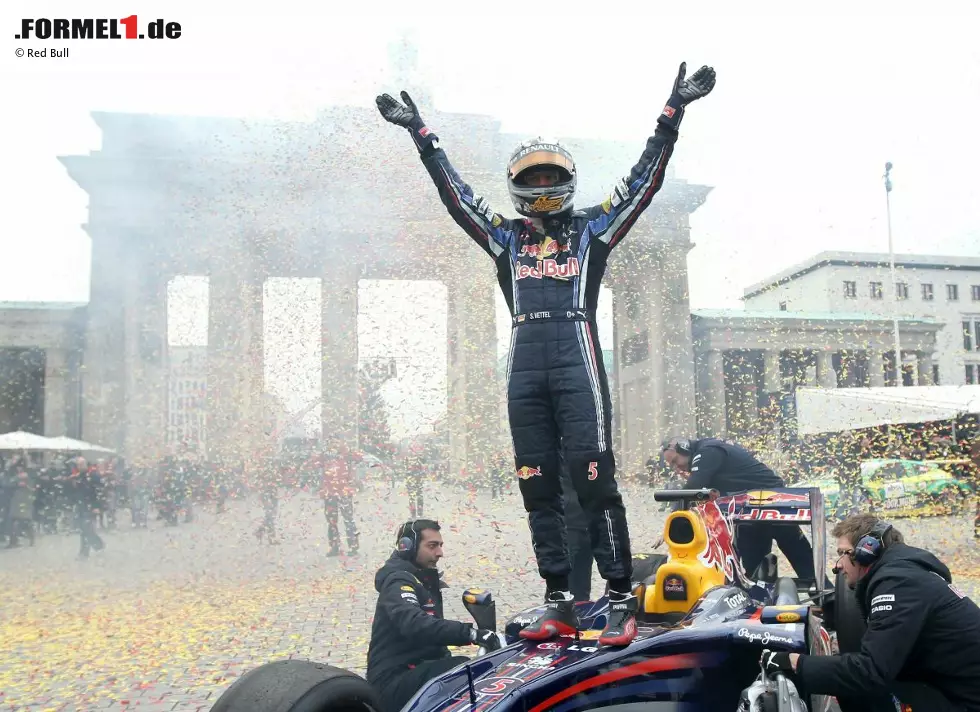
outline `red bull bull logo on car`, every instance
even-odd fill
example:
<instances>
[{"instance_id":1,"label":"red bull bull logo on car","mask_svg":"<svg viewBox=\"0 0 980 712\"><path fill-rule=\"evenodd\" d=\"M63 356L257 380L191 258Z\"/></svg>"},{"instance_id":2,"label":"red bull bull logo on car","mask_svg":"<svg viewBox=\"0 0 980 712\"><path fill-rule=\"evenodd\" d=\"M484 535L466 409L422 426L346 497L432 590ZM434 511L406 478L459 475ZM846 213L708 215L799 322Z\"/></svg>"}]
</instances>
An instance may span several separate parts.
<instances>
[{"instance_id":1,"label":"red bull bull logo on car","mask_svg":"<svg viewBox=\"0 0 980 712\"><path fill-rule=\"evenodd\" d=\"M794 505L798 504L809 505L810 499L808 494L787 492L765 491L760 491L756 492L749 492L744 496L748 496L748 503L753 506L772 505L778 506L783 504Z\"/></svg>"},{"instance_id":2,"label":"red bull bull logo on car","mask_svg":"<svg viewBox=\"0 0 980 712\"><path fill-rule=\"evenodd\" d=\"M540 467L535 467L523 466L518 469L516 475L521 479L527 480L535 476L541 476L541 471Z\"/></svg>"},{"instance_id":3,"label":"red bull bull logo on car","mask_svg":"<svg viewBox=\"0 0 980 712\"><path fill-rule=\"evenodd\" d=\"M715 568L724 573L728 581L737 581L742 578L738 560L735 553L733 532L730 524L715 502L706 502L695 507L699 512L707 530L707 543L705 548L698 556L698 560L705 565Z\"/></svg>"},{"instance_id":4,"label":"red bull bull logo on car","mask_svg":"<svg viewBox=\"0 0 980 712\"><path fill-rule=\"evenodd\" d=\"M765 491L754 491L730 496L718 499L719 506L726 506L729 518L745 521L788 521L807 522L812 519L809 493Z\"/></svg>"}]
</instances>

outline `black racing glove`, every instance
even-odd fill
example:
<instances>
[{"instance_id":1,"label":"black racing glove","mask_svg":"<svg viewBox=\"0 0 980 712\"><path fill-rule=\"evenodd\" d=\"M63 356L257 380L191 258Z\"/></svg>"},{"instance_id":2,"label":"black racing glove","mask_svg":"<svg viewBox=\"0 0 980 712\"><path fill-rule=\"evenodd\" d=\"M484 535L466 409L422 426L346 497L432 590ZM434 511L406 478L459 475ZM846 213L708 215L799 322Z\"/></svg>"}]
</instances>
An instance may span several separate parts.
<instances>
[{"instance_id":1,"label":"black racing glove","mask_svg":"<svg viewBox=\"0 0 980 712\"><path fill-rule=\"evenodd\" d=\"M686 62L682 62L673 87L672 93L657 122L676 131L679 126L684 114L684 109L688 104L709 94L714 87L716 80L715 70L707 66L703 66L689 78L686 78Z\"/></svg>"},{"instance_id":2,"label":"black racing glove","mask_svg":"<svg viewBox=\"0 0 980 712\"><path fill-rule=\"evenodd\" d=\"M778 672L789 673L794 672L790 659L790 654L785 652L777 652L765 650L763 653L761 660L762 667L768 676Z\"/></svg>"},{"instance_id":3,"label":"black racing glove","mask_svg":"<svg viewBox=\"0 0 980 712\"><path fill-rule=\"evenodd\" d=\"M484 648L489 652L495 651L501 649L501 644L499 636L495 631L484 629L474 629L471 635L471 639L473 643Z\"/></svg>"},{"instance_id":4,"label":"black racing glove","mask_svg":"<svg viewBox=\"0 0 980 712\"><path fill-rule=\"evenodd\" d=\"M407 92L401 91L400 95L405 104L402 104L388 94L377 95L376 103L383 118L390 123L408 129L417 147L420 152L429 147L438 137L426 127L420 115L417 107Z\"/></svg>"}]
</instances>

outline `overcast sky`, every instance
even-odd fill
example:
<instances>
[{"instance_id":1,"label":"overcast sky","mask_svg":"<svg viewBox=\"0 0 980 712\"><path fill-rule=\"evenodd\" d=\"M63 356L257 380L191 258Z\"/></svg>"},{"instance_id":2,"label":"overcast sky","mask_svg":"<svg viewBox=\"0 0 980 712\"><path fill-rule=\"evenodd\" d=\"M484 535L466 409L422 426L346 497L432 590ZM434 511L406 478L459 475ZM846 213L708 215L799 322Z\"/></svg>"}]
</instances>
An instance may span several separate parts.
<instances>
[{"instance_id":1,"label":"overcast sky","mask_svg":"<svg viewBox=\"0 0 980 712\"><path fill-rule=\"evenodd\" d=\"M25 43L14 39L22 16L79 17L78 3L6 2L0 10L5 48L0 52L6 110L0 134L5 205L0 245L0 300L87 301L89 239L78 225L86 220L86 197L54 157L99 149L100 136L88 112L107 111L308 119L321 107L334 104L372 105L376 92L400 88L387 85L388 42L409 29L418 43L421 68L440 110L493 114L507 132L635 140L638 154L668 94L678 63L713 64L719 75L715 93L689 108L672 164L678 177L715 187L705 205L692 217L691 307L738 307L743 287L823 249L884 250L887 243L882 175L885 160L894 162L893 225L897 252L980 254L980 192L976 171L980 150L980 51L976 38L977 16L944 14L945 4L928 3L933 15L915 14L912 2L864 3L861 15L843 14L847 3L813 3L819 15L793 15L778 3L743 3L737 12L715 1L693 4L700 16L674 15L650 3L373 3L371 13L324 14L324 4L277 2L264 17L229 2L162 2L150 9L117 2L99 2L100 17L163 16L184 26L180 40L155 42L93 41ZM270 291L269 386L296 408L310 397L318 324L314 286L298 285ZM421 283L411 293L430 296L434 315L425 358L387 393L400 410L399 431L425 423L444 407L444 328L438 324L445 293ZM363 285L361 355L389 353L408 360L419 344L391 345L389 335L407 309L405 295L388 285ZM201 339L200 299L187 300L173 319L181 342ZM15 48L70 47L68 59L17 59ZM580 181L591 190L588 165L579 165Z\"/></svg>"}]
</instances>

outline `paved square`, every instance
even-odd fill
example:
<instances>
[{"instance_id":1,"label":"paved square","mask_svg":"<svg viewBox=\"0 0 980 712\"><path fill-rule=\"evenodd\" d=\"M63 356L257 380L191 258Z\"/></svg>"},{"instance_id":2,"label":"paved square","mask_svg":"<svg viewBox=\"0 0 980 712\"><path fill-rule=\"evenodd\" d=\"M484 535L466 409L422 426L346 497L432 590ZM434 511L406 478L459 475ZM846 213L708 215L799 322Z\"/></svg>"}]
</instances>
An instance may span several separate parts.
<instances>
[{"instance_id":1,"label":"paved square","mask_svg":"<svg viewBox=\"0 0 980 712\"><path fill-rule=\"evenodd\" d=\"M153 521L149 530L129 530L124 509L120 530L103 534L108 549L84 562L76 560L78 536L45 536L36 547L0 552L0 710L102 710L177 711L206 710L238 675L259 664L286 657L309 658L363 672L375 600L373 574L392 550L395 528L409 517L403 490L381 486L363 491L356 505L361 534L361 555L336 559L326 557L326 526L319 501L302 492L285 496L279 508L284 542L278 546L258 545L253 533L262 515L257 499L232 503L224 515L215 515L210 507L198 507L196 521L173 529ZM500 620L541 598L542 586L535 569L524 512L516 489L501 500L491 500L487 493L441 492L429 487L425 514L442 521L446 543L447 616L468 619L459 599L462 589L472 584L493 590ZM896 522L913 543L935 549L954 570L962 587L975 596L977 582L964 576L980 573L970 520L961 517ZM630 486L625 489L635 551L647 550L660 536L664 517L648 489Z\"/></svg>"}]
</instances>

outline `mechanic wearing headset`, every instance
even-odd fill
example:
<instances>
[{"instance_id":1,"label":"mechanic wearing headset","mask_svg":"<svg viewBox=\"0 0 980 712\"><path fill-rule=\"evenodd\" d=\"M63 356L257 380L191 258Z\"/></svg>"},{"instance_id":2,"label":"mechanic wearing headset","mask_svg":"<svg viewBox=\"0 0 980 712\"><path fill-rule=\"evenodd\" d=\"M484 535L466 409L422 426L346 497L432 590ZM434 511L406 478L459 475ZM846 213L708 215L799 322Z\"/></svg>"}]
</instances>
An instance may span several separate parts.
<instances>
[{"instance_id":1,"label":"mechanic wearing headset","mask_svg":"<svg viewBox=\"0 0 980 712\"><path fill-rule=\"evenodd\" d=\"M463 656L451 656L447 646L480 645L489 650L499 649L500 642L496 632L474 628L473 624L444 620L438 560L444 555L439 523L426 518L402 524L397 535L397 548L375 576L375 586L379 594L373 622L367 662L367 679L378 691L387 712L398 712L427 681L470 659Z\"/></svg>"},{"instance_id":2,"label":"mechanic wearing headset","mask_svg":"<svg viewBox=\"0 0 980 712\"><path fill-rule=\"evenodd\" d=\"M737 492L785 487L784 481L751 453L739 445L712 438L691 441L681 437L673 437L663 444L663 454L666 464L679 473L690 474L683 489L715 489L723 496ZM751 576L772 548L774 538L799 578L815 580L815 571L812 548L799 525L795 527L767 522L741 522L737 528L735 546L741 558L744 570Z\"/></svg>"},{"instance_id":3,"label":"mechanic wearing headset","mask_svg":"<svg viewBox=\"0 0 980 712\"><path fill-rule=\"evenodd\" d=\"M767 672L793 672L808 694L836 695L842 712L861 711L967 712L980 711L980 608L953 586L950 570L929 551L905 545L901 532L870 514L855 514L836 525L831 535L837 538L838 561L834 572L843 571L869 624L859 652L830 657L768 652L762 658Z\"/></svg>"}]
</instances>

